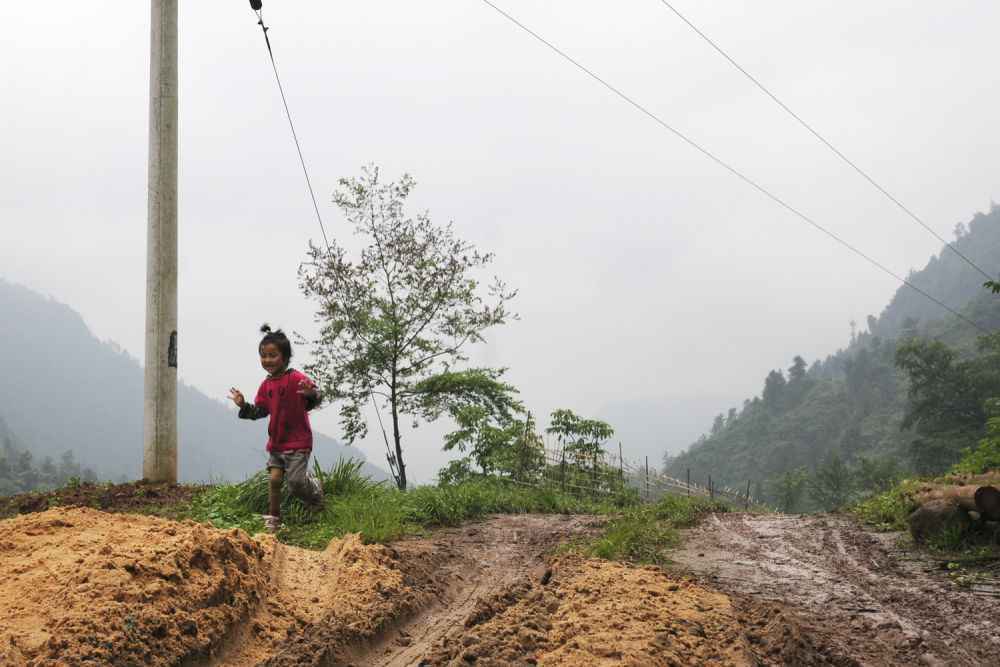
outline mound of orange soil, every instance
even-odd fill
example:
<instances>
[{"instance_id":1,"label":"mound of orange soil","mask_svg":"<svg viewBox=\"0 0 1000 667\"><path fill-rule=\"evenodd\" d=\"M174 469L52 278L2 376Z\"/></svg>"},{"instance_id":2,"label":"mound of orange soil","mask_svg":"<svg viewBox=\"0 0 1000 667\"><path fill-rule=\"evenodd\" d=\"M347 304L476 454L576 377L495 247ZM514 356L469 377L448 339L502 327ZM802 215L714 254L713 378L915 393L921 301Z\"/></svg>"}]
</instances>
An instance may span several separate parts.
<instances>
[{"instance_id":1,"label":"mound of orange soil","mask_svg":"<svg viewBox=\"0 0 1000 667\"><path fill-rule=\"evenodd\" d=\"M0 663L5 665L34 664L168 664L178 657L207 653L237 620L244 616L256 602L268 575L262 546L240 531L215 531L191 522L179 523L149 517L113 515L85 508L64 508L23 516L0 523Z\"/></svg>"},{"instance_id":2,"label":"mound of orange soil","mask_svg":"<svg viewBox=\"0 0 1000 667\"><path fill-rule=\"evenodd\" d=\"M177 522L145 516L110 514L87 508L58 508L0 522L0 665L16 667L51 665L166 665L208 662L225 665L257 664L285 652L295 639L328 622L340 628L343 642L365 633L363 626L377 618L384 623L402 609L419 603L404 580L393 552L385 547L363 545L356 535L332 541L323 553L283 546L268 535L253 539L240 530L222 531L191 522Z\"/></svg>"},{"instance_id":3,"label":"mound of orange soil","mask_svg":"<svg viewBox=\"0 0 1000 667\"><path fill-rule=\"evenodd\" d=\"M429 658L429 664L459 665L473 663L480 665L534 664L558 666L583 665L749 665L754 663L742 627L728 597L687 582L672 579L659 570L606 561L569 558L554 562L552 575L545 585L524 582L485 602L466 622L466 629L441 643Z\"/></svg>"},{"instance_id":4,"label":"mound of orange soil","mask_svg":"<svg viewBox=\"0 0 1000 667\"><path fill-rule=\"evenodd\" d=\"M318 552L290 547L268 540L266 558L273 563L272 574L262 603L242 632L221 651L215 664L234 667L259 664L292 665L308 665L319 659L340 654L347 646L374 636L383 624L425 603L426 599L405 577L393 550L380 545L364 545L358 535L349 535L341 539L332 540L324 551Z\"/></svg>"}]
</instances>

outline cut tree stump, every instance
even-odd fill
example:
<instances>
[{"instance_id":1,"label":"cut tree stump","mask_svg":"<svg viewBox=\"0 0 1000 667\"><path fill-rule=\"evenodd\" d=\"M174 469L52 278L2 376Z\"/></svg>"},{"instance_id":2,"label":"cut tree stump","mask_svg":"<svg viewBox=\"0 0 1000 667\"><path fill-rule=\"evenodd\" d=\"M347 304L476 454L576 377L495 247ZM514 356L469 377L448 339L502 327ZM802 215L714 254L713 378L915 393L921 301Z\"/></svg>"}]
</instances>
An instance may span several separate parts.
<instances>
[{"instance_id":1,"label":"cut tree stump","mask_svg":"<svg viewBox=\"0 0 1000 667\"><path fill-rule=\"evenodd\" d=\"M937 535L951 531L957 531L963 534L971 525L972 521L966 510L951 499L939 499L930 500L924 503L910 515L908 521L911 534L916 542L923 543Z\"/></svg>"},{"instance_id":2,"label":"cut tree stump","mask_svg":"<svg viewBox=\"0 0 1000 667\"><path fill-rule=\"evenodd\" d=\"M978 511L984 519L992 521L1000 521L1000 490L992 486L982 486L977 488L974 494L974 502Z\"/></svg>"}]
</instances>

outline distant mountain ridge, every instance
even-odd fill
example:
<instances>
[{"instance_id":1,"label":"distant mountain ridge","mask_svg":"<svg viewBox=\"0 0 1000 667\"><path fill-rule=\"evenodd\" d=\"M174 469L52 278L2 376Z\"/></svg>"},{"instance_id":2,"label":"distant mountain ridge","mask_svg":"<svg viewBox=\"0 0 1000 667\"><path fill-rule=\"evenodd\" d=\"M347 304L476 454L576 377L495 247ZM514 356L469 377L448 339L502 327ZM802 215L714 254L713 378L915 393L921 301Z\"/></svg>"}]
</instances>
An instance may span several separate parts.
<instances>
[{"instance_id":1,"label":"distant mountain ridge","mask_svg":"<svg viewBox=\"0 0 1000 667\"><path fill-rule=\"evenodd\" d=\"M773 370L765 379L762 394L718 415L708 432L676 457L664 457L666 471L681 478L690 470L693 478L703 482L710 474L717 483L740 487L754 481L758 494L765 496L780 476L795 469L812 469L831 456L867 469L909 469L913 466L908 449L915 435L901 428L907 404L906 379L894 364L898 339L914 336L938 340L965 353L971 353L981 332L910 288L902 285L880 315L867 317L867 330L856 333L845 349L811 365L789 350L789 368ZM983 289L984 276L946 247L921 270L909 273L909 281L990 331L1000 329L1000 297ZM978 213L967 225L956 225L955 247L986 271L996 275L1000 262L1000 207L993 205L988 214Z\"/></svg>"},{"instance_id":2,"label":"distant mountain ridge","mask_svg":"<svg viewBox=\"0 0 1000 667\"><path fill-rule=\"evenodd\" d=\"M0 412L22 447L32 450L36 457L57 456L70 449L81 464L95 469L100 477L110 479L141 477L143 426L143 370L138 361L113 344L99 341L86 326L81 316L69 307L0 278L0 366L5 370L0 385ZM267 423L238 421L232 409L182 382L178 388L179 448L178 459L180 481L240 480L263 468ZM340 456L364 460L363 452L316 433L315 450L324 466L332 465ZM386 479L388 473L366 462L363 471L378 480Z\"/></svg>"}]
</instances>

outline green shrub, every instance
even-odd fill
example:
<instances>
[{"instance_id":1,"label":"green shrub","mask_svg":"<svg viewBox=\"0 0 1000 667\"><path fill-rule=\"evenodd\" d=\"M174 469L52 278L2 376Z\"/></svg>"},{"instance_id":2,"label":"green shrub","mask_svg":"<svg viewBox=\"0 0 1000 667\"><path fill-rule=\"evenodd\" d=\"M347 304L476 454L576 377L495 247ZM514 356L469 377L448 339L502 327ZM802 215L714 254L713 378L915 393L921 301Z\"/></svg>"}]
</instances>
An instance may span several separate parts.
<instances>
[{"instance_id":1,"label":"green shrub","mask_svg":"<svg viewBox=\"0 0 1000 667\"><path fill-rule=\"evenodd\" d=\"M1000 417L994 417L988 420L987 436L981 440L975 447L965 449L959 462L953 466L953 472L960 473L981 474L991 470L1000 469Z\"/></svg>"},{"instance_id":2,"label":"green shrub","mask_svg":"<svg viewBox=\"0 0 1000 667\"><path fill-rule=\"evenodd\" d=\"M661 565L669 562L668 551L680 542L678 529L695 525L707 513L729 511L729 506L724 502L701 497L677 496L668 495L655 504L629 507L609 521L602 534L594 540L580 544L572 545L569 549L591 556L600 558Z\"/></svg>"},{"instance_id":3,"label":"green shrub","mask_svg":"<svg viewBox=\"0 0 1000 667\"><path fill-rule=\"evenodd\" d=\"M676 545L679 539L676 529L667 521L657 520L655 512L646 507L627 510L622 516L610 521L603 534L592 543L587 550L588 555L609 560L624 560L632 562L661 564L666 561L666 550Z\"/></svg>"},{"instance_id":4,"label":"green shrub","mask_svg":"<svg viewBox=\"0 0 1000 667\"><path fill-rule=\"evenodd\" d=\"M851 507L849 511L867 523L881 530L890 531L907 531L907 519L917 506L912 497L913 492L920 483L920 480L904 480L885 492L875 495L860 502Z\"/></svg>"}]
</instances>

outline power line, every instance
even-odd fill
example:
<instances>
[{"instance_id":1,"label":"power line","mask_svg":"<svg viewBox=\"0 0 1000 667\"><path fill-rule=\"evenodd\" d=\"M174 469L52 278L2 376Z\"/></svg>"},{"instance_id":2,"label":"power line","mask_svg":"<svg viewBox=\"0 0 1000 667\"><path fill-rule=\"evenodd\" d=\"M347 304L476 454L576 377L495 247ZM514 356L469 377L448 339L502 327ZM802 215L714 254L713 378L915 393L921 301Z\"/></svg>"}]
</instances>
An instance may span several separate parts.
<instances>
[{"instance_id":1,"label":"power line","mask_svg":"<svg viewBox=\"0 0 1000 667\"><path fill-rule=\"evenodd\" d=\"M267 47L268 53L288 122L296 148L318 223L320 227L324 242L329 253L330 246L311 181L294 125L276 63L268 34L269 28L263 23L262 10L254 10L258 17L258 24L261 28Z\"/></svg>"},{"instance_id":2,"label":"power line","mask_svg":"<svg viewBox=\"0 0 1000 667\"><path fill-rule=\"evenodd\" d=\"M482 1L519 28L530 35L582 71L620 98L662 127L717 164L780 206L864 259L874 266L922 295L983 333L988 333L988 330L915 285L826 228L761 185L698 143L670 125L657 115L585 66L552 43L489 0Z\"/></svg>"},{"instance_id":3,"label":"power line","mask_svg":"<svg viewBox=\"0 0 1000 667\"><path fill-rule=\"evenodd\" d=\"M973 268L989 280L995 277L982 269L950 242L943 238L910 209L875 180L869 174L850 159L766 87L755 77L737 62L713 40L694 24L672 4L666 0L659 0L699 36L766 95L800 124L804 128L911 218Z\"/></svg>"},{"instance_id":4,"label":"power line","mask_svg":"<svg viewBox=\"0 0 1000 667\"><path fill-rule=\"evenodd\" d=\"M307 167L296 132L274 56L268 33L269 28L264 24L259 2L250 4L258 18L258 24L261 28L267 48L270 60L293 139L295 144L307 187L328 253L330 253L331 249L325 229ZM392 469L395 458L389 443L385 426L371 386L370 380L367 384L369 396L374 407L379 424L387 450L387 458Z\"/></svg>"}]
</instances>

